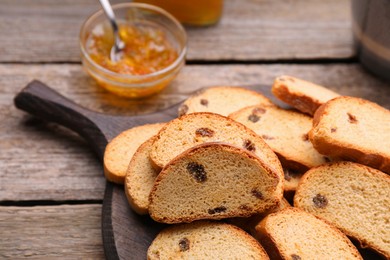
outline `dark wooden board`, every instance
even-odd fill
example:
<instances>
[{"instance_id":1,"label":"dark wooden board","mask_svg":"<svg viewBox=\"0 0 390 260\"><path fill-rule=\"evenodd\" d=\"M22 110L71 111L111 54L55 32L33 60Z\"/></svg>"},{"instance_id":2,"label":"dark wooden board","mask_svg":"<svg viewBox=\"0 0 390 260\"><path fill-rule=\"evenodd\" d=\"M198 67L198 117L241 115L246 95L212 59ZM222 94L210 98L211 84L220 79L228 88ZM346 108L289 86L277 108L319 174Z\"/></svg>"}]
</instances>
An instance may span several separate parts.
<instances>
[{"instance_id":1,"label":"dark wooden board","mask_svg":"<svg viewBox=\"0 0 390 260\"><path fill-rule=\"evenodd\" d=\"M161 111L151 114L134 116L128 117L102 114L84 108L76 104L62 96L39 81L32 81L14 98L15 106L45 120L56 122L71 129L81 135L89 144L96 153L100 160L102 160L105 147L110 140L121 132L132 127L148 123L161 122L169 121L177 116L177 109L180 103ZM107 182L103 203L102 214L102 232L105 254L107 259L145 259L147 249L156 235L165 225L154 222L150 217L137 215L129 206L122 186ZM260 92L282 107L287 107L271 95L270 86L260 85L245 86L246 87ZM366 251L362 251L366 259L377 259L378 256Z\"/></svg>"}]
</instances>

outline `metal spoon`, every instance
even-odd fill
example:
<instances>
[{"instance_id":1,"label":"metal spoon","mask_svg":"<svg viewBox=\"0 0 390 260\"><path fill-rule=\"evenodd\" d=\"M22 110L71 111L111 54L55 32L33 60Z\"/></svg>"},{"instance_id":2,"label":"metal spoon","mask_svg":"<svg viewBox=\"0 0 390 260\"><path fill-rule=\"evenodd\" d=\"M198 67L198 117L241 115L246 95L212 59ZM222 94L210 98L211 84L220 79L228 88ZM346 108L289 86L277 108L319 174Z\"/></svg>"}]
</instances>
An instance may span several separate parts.
<instances>
[{"instance_id":1,"label":"metal spoon","mask_svg":"<svg viewBox=\"0 0 390 260\"><path fill-rule=\"evenodd\" d=\"M111 49L110 54L110 58L113 62L117 62L118 61L122 58L123 50L125 46L125 44L121 39L119 33L119 28L115 18L115 16L109 0L99 0L102 7L106 15L109 20L113 30L114 36L114 45Z\"/></svg>"}]
</instances>

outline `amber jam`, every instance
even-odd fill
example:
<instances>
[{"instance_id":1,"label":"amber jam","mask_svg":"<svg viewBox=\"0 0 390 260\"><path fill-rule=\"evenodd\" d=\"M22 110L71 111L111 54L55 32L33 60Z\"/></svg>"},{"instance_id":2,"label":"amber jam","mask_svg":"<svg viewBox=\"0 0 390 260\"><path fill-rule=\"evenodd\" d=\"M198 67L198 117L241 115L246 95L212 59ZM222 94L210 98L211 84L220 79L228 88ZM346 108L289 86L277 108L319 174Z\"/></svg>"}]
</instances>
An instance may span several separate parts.
<instances>
[{"instance_id":1,"label":"amber jam","mask_svg":"<svg viewBox=\"0 0 390 260\"><path fill-rule=\"evenodd\" d=\"M119 33L122 40L125 44L120 60L115 62L110 59L110 52L114 42L112 33L102 26L101 30L95 30L101 33L92 33L89 38L87 44L87 51L92 60L101 66L109 70L120 74L139 75L149 74L163 69L167 67L177 59L178 55L177 51L169 40L167 34L161 29L155 26L144 24L135 25L126 23L119 24Z\"/></svg>"},{"instance_id":2,"label":"amber jam","mask_svg":"<svg viewBox=\"0 0 390 260\"><path fill-rule=\"evenodd\" d=\"M145 97L156 93L162 90L175 78L185 62L186 46L187 40L185 30L174 17L162 9L151 5L136 3L124 3L113 6L119 26L120 37L126 43L120 60L115 62L110 59L110 52L114 42L112 29L103 12L99 11L93 15L83 24L80 34L80 44L82 56L82 62L85 69L97 82L101 86L110 91L121 96L133 98Z\"/></svg>"},{"instance_id":3,"label":"amber jam","mask_svg":"<svg viewBox=\"0 0 390 260\"><path fill-rule=\"evenodd\" d=\"M223 7L223 0L198 0L194 1L186 0L134 0L137 2L142 2L158 6L164 9L173 15L181 22L186 24L198 26L209 25L216 23L219 19L221 15Z\"/></svg>"}]
</instances>

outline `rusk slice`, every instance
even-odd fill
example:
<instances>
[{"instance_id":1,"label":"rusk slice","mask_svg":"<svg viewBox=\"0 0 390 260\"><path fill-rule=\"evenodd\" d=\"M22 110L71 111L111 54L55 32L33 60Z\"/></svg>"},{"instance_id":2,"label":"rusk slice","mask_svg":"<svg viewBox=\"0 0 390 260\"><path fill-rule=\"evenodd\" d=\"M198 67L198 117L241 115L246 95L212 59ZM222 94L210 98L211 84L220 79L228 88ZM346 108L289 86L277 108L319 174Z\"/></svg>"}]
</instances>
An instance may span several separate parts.
<instances>
[{"instance_id":1,"label":"rusk slice","mask_svg":"<svg viewBox=\"0 0 390 260\"><path fill-rule=\"evenodd\" d=\"M256 236L267 252L271 259L290 259L294 260L303 259L311 259L315 260L320 259L362 259L358 251L345 235L337 229L324 221L310 214L295 208L288 208L281 211L269 215L256 226Z\"/></svg>"},{"instance_id":2,"label":"rusk slice","mask_svg":"<svg viewBox=\"0 0 390 260\"><path fill-rule=\"evenodd\" d=\"M390 177L384 173L366 166L351 162L341 162L317 167L310 170L304 175L299 185L294 198L294 206L301 208L332 223L346 234L358 240L363 247L369 247L390 258Z\"/></svg>"},{"instance_id":3,"label":"rusk slice","mask_svg":"<svg viewBox=\"0 0 390 260\"><path fill-rule=\"evenodd\" d=\"M150 195L149 213L154 220L165 223L171 223L190 222L202 219L218 219L234 217L246 217L276 207L282 198L283 188L283 180L260 159L246 150L226 144L218 143L205 143L188 150L183 153L170 162L161 172L156 179L154 186Z\"/></svg>"},{"instance_id":4,"label":"rusk slice","mask_svg":"<svg viewBox=\"0 0 390 260\"><path fill-rule=\"evenodd\" d=\"M390 174L390 111L372 102L363 99L351 97L339 97L328 102L319 108L314 116L313 127L309 134L310 139L316 149L323 154L357 162L380 170Z\"/></svg>"},{"instance_id":5,"label":"rusk slice","mask_svg":"<svg viewBox=\"0 0 390 260\"><path fill-rule=\"evenodd\" d=\"M169 227L159 233L152 243L148 250L147 256L147 260L173 259L200 259L205 260L210 259L246 259L261 260L269 259L266 253L259 243L252 237L243 231L236 227L225 223L206 221L200 221L189 224L185 224Z\"/></svg>"},{"instance_id":6,"label":"rusk slice","mask_svg":"<svg viewBox=\"0 0 390 260\"><path fill-rule=\"evenodd\" d=\"M326 158L315 150L308 137L308 133L312 127L312 118L301 113L289 110L282 109L275 106L258 105L244 108L228 116L238 122L243 124L254 131L257 134L262 137L265 141L278 156L281 162L284 167L300 171L304 171L312 167L322 164L326 162Z\"/></svg>"},{"instance_id":7,"label":"rusk slice","mask_svg":"<svg viewBox=\"0 0 390 260\"><path fill-rule=\"evenodd\" d=\"M125 181L125 192L130 205L138 214L147 214L149 205L149 194L153 187L155 179L159 172L151 164L149 156L151 149L152 144L155 140L155 136L154 136L141 145L137 150L133 156L128 167L126 176Z\"/></svg>"},{"instance_id":8,"label":"rusk slice","mask_svg":"<svg viewBox=\"0 0 390 260\"><path fill-rule=\"evenodd\" d=\"M261 104L273 104L270 100L261 94L244 88L238 87L220 86L218 87L212 87L203 89L194 95L190 97L180 106L179 111L179 116L196 112L210 112L220 114L226 116L233 112L250 105Z\"/></svg>"},{"instance_id":9,"label":"rusk slice","mask_svg":"<svg viewBox=\"0 0 390 260\"><path fill-rule=\"evenodd\" d=\"M309 115L313 115L319 106L323 104L329 100L339 96L340 95L326 88L307 81L292 77L288 76L282 76L275 79L272 89L273 94L278 98L288 104L292 106L298 110Z\"/></svg>"},{"instance_id":10,"label":"rusk slice","mask_svg":"<svg viewBox=\"0 0 390 260\"><path fill-rule=\"evenodd\" d=\"M156 135L161 128L165 123L157 123L155 124L149 124L135 127L127 130L121 133L108 143L105 150L104 157L104 171L106 179L112 182L123 184L125 179L126 172L131 159L134 154L140 145L153 136Z\"/></svg>"},{"instance_id":11,"label":"rusk slice","mask_svg":"<svg viewBox=\"0 0 390 260\"><path fill-rule=\"evenodd\" d=\"M150 156L153 162L160 168L164 167L168 162L181 153L190 148L201 143L212 142L225 142L249 150L255 154L277 172L281 176L283 176L283 171L279 160L275 154L263 140L251 130L236 121L220 115L212 113L203 112L201 113L194 113L186 115L171 121L157 134L157 139L153 145Z\"/></svg>"}]
</instances>

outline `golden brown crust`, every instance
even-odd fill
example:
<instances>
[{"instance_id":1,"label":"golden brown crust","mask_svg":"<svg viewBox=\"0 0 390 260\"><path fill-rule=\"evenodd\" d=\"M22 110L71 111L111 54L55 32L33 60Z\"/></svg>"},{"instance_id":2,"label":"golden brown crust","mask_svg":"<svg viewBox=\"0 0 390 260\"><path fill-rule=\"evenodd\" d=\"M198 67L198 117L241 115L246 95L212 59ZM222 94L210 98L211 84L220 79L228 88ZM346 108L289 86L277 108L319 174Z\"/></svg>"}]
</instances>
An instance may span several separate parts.
<instances>
[{"instance_id":1,"label":"golden brown crust","mask_svg":"<svg viewBox=\"0 0 390 260\"><path fill-rule=\"evenodd\" d=\"M199 90L185 101L179 108L179 116L182 116L186 114L200 112L210 112L220 114L226 116L234 111L238 110L246 106L258 104L273 104L268 98L259 93L242 87L222 86L216 86L214 87L210 87Z\"/></svg>"},{"instance_id":2,"label":"golden brown crust","mask_svg":"<svg viewBox=\"0 0 390 260\"><path fill-rule=\"evenodd\" d=\"M311 115L313 115L318 108L318 107L322 105L322 103L317 100L307 96L303 95L304 94L291 93L289 89L286 85L281 84L277 87L273 87L272 89L272 93L281 100L302 112Z\"/></svg>"},{"instance_id":3,"label":"golden brown crust","mask_svg":"<svg viewBox=\"0 0 390 260\"><path fill-rule=\"evenodd\" d=\"M374 176L385 179L390 185L390 176L380 171L358 163L343 161L341 161L319 166L313 168L304 174L299 183L296 196L294 198L294 203L295 207L301 208L307 210L302 198L301 192L302 192L304 186L309 184L311 181L312 175L325 169L334 169L329 171L329 173L337 171L333 168L337 168L342 166L347 167L357 167L365 171L372 176ZM390 254L384 251L377 246L371 243L367 244L366 239L360 236L354 230L353 232L343 226L337 225L337 228L343 233L347 235L359 244L361 248L369 248L373 250L387 258L390 258ZM336 223L333 223L332 219L327 219L327 217L310 211L310 213L315 214L317 218L321 219L331 225L336 225ZM333 189L339 189L333 182ZM342 174L346 174L345 169L344 169ZM367 184L367 187L373 188L372 187ZM340 212L338 214L346 214ZM367 219L367 217L363 217L363 219ZM350 203L354 203L351 200ZM374 209L370 209L371 211ZM358 214L357 212L354 214ZM323 177L326 178L326 176Z\"/></svg>"},{"instance_id":4,"label":"golden brown crust","mask_svg":"<svg viewBox=\"0 0 390 260\"><path fill-rule=\"evenodd\" d=\"M190 120L196 117L202 118L203 117L208 120L208 117L214 118L211 120L218 120L232 125L238 129L255 140L256 140L256 146L257 144L259 149L255 151L259 157L263 158L267 158L267 164L272 162L272 166L279 176L283 176L283 172L282 167L278 158L266 142L261 138L253 131L244 125L235 121L232 119L218 114L207 112L199 112L182 116L182 117L173 120L166 124L157 134L157 138L153 144L152 151L150 157L153 164L156 169L162 169L166 163L167 155L158 152L158 148L161 144L160 145L160 140L165 133L167 129L173 125L178 124L182 124L182 122L188 122L185 120ZM221 137L220 141L235 145L235 144L229 142L227 137ZM194 142L193 141L192 147L200 143ZM219 131L216 128L215 131ZM189 133L183 133L188 135ZM202 142L208 142L206 140ZM163 144L166 147L167 144ZM210 141L213 142L212 138Z\"/></svg>"},{"instance_id":5,"label":"golden brown crust","mask_svg":"<svg viewBox=\"0 0 390 260\"><path fill-rule=\"evenodd\" d=\"M300 209L292 207L289 207L279 211L271 214L264 218L255 228L256 232L255 237L260 241L264 248L267 252L271 259L291 259L291 256L285 254L283 250L283 245L280 245L276 240L273 234L270 226L268 227L267 223L270 218L280 217L284 215L295 214L307 215L306 217L315 219L323 223L318 228L325 227L333 232L334 237L342 241L342 242L350 251L357 259L363 259L358 251L347 237L341 231L336 228L331 224L325 220L319 217L310 214ZM295 216L298 221L299 216Z\"/></svg>"},{"instance_id":6,"label":"golden brown crust","mask_svg":"<svg viewBox=\"0 0 390 260\"><path fill-rule=\"evenodd\" d=\"M363 140L356 139L356 144L348 144L343 139L334 137L329 130L325 130L325 126L322 125L322 121L329 116L330 110L332 110L332 106L338 102L355 102L350 105L367 105L379 111L383 111L389 116L382 122L377 122L384 124L390 122L390 111L378 105L367 100L351 97L343 96L330 100L319 108L314 115L313 122L313 127L309 134L309 138L315 148L322 154L346 160L350 160L356 162L378 169L387 173L390 173L390 154L384 154L376 151L367 146L365 147L357 145ZM371 117L368 113L367 117ZM381 140L377 141L381 143Z\"/></svg>"},{"instance_id":7,"label":"golden brown crust","mask_svg":"<svg viewBox=\"0 0 390 260\"><path fill-rule=\"evenodd\" d=\"M308 138L307 134L310 130L312 126L312 118L297 111L287 110L275 106L259 105L255 105L244 108L231 114L229 117L251 129L258 135L262 137L265 141L277 155L283 167L298 171L305 171L312 167L326 162L326 159L314 149Z\"/></svg>"},{"instance_id":8,"label":"golden brown crust","mask_svg":"<svg viewBox=\"0 0 390 260\"><path fill-rule=\"evenodd\" d=\"M148 259L205 259L214 259L250 257L250 259L258 259L269 260L269 257L259 242L241 229L229 224L215 221L207 221L203 220L187 224L180 224L169 227L160 232L152 243L148 250ZM183 250L179 250L178 243L184 237L187 245L183 246Z\"/></svg>"},{"instance_id":9,"label":"golden brown crust","mask_svg":"<svg viewBox=\"0 0 390 260\"><path fill-rule=\"evenodd\" d=\"M149 203L147 199L151 190L147 191L147 187L152 187L149 185L152 185L151 180L154 184L154 179L158 174L159 171L151 169L151 164L147 154L150 149L152 143L156 137L154 136L146 141L138 148L130 162L126 174L124 186L125 194L129 203L129 204L134 211L139 214L142 215L148 214L148 205ZM147 161L145 164L145 159Z\"/></svg>"},{"instance_id":10,"label":"golden brown crust","mask_svg":"<svg viewBox=\"0 0 390 260\"><path fill-rule=\"evenodd\" d=\"M210 142L201 144L187 150L170 161L162 170L155 180L154 186L150 194L149 199L150 204L149 211L150 214L153 219L158 222L169 223L174 223L191 222L195 220L208 219L220 219L234 217L248 217L256 213L263 212L278 204L282 198L283 194L283 181L278 173L271 168L262 160L255 155L243 149L224 143L218 142ZM272 200L268 200L268 206L263 205L258 208L237 210L229 210L229 214L203 215L182 216L173 218L171 218L164 216L165 212L159 212L154 208L157 189L161 186L161 182L171 173L171 167L175 167L175 165L185 158L197 153L203 149L208 149L208 148L216 150L227 150L239 154L247 159L255 161L270 175L274 182L273 186L275 190L273 194Z\"/></svg>"},{"instance_id":11,"label":"golden brown crust","mask_svg":"<svg viewBox=\"0 0 390 260\"><path fill-rule=\"evenodd\" d=\"M165 123L156 123L154 124L148 124L137 126L122 132L108 143L105 149L104 158L103 157L104 165L104 173L107 180L119 184L123 184L125 179L127 169L131 159L133 155L140 145L145 141L156 134Z\"/></svg>"},{"instance_id":12,"label":"golden brown crust","mask_svg":"<svg viewBox=\"0 0 390 260\"><path fill-rule=\"evenodd\" d=\"M280 260L287 259L281 256L284 256L277 245L277 243L272 236L267 230L265 226L267 217L266 216L255 228L256 232L255 234L255 238L259 241L260 241L267 253L270 257L270 259Z\"/></svg>"},{"instance_id":13,"label":"golden brown crust","mask_svg":"<svg viewBox=\"0 0 390 260\"><path fill-rule=\"evenodd\" d=\"M338 96L338 94L326 88L321 86L304 80L289 76L281 76L275 79L272 89L272 92L276 97L300 111L309 115L313 115L320 105L333 98Z\"/></svg>"}]
</instances>

